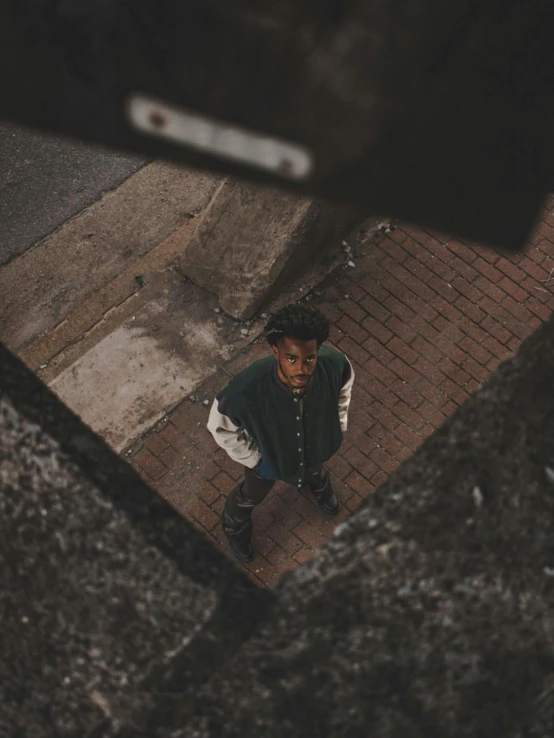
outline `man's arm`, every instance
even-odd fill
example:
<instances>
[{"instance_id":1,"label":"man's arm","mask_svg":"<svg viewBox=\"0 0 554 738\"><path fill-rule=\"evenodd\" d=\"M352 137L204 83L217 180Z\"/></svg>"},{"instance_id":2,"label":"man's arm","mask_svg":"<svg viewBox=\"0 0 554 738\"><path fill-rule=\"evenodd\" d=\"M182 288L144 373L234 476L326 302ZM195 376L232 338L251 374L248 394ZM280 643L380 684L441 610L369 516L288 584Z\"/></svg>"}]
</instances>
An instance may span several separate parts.
<instances>
[{"instance_id":1,"label":"man's arm","mask_svg":"<svg viewBox=\"0 0 554 738\"><path fill-rule=\"evenodd\" d=\"M354 381L354 371L352 365L346 356L347 363L350 371L346 370L344 380L345 380L340 392L338 406L341 429L344 433L347 429L348 421L348 411L351 399L352 389Z\"/></svg>"},{"instance_id":2,"label":"man's arm","mask_svg":"<svg viewBox=\"0 0 554 738\"><path fill-rule=\"evenodd\" d=\"M254 468L261 459L261 455L256 448L253 440L240 425L238 425L226 415L220 411L218 399L216 397L211 409L207 426L217 444L226 451L230 458L239 463L250 468Z\"/></svg>"}]
</instances>

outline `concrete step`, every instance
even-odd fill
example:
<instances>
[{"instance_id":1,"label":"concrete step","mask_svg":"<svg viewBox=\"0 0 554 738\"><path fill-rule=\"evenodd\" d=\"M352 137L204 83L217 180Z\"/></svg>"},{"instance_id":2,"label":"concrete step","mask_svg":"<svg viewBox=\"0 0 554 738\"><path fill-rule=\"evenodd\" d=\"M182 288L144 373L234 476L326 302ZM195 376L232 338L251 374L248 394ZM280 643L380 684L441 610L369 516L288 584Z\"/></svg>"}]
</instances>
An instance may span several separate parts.
<instances>
[{"instance_id":1,"label":"concrete step","mask_svg":"<svg viewBox=\"0 0 554 738\"><path fill-rule=\"evenodd\" d=\"M289 273L297 244L300 256L304 242L294 228L290 236L281 198L265 194L255 209L248 198L243 205L235 193L243 191L211 175L155 162L143 169L0 271L0 339L49 385L63 401L118 452L125 449L261 333L265 321L261 317L242 322L225 314L218 306L232 285L218 291L212 284L197 286L187 276L184 256L191 247L197 263L202 244L206 255L214 245L210 235L216 226L222 234L226 229L223 214L227 209L230 240L239 260L251 258L260 272L275 273L275 281ZM326 258L285 289L279 289L272 308L299 298L328 274L343 258L339 240ZM243 275L244 304L258 304L272 292L272 280L266 279L258 295L254 275ZM304 201L290 202L285 203L303 221L305 212L310 211L310 249L316 249L319 235L313 236L314 215ZM280 214L282 228L263 228L269 213ZM244 220L247 226L239 247L233 245L242 235L232 234ZM210 268L215 275L218 259L212 254ZM316 224L333 219L327 210ZM249 242L257 244L248 254ZM266 220L256 217L261 209ZM266 250L259 247L265 238Z\"/></svg>"}]
</instances>

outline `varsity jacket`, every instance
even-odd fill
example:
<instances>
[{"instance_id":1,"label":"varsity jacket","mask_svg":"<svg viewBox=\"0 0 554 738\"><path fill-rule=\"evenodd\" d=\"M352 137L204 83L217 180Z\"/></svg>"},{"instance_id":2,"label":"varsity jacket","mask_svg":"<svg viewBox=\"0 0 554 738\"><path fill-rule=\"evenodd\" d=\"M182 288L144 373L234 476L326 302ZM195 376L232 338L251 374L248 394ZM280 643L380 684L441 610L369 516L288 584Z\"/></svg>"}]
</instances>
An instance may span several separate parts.
<instances>
[{"instance_id":1,"label":"varsity jacket","mask_svg":"<svg viewBox=\"0 0 554 738\"><path fill-rule=\"evenodd\" d=\"M268 479L280 479L299 487L303 486L305 470L323 463L333 456L341 445L343 433L347 428L347 417L354 377L352 365L343 353L328 346L321 346L315 369L302 396L294 394L278 377L277 362L272 355L257 361L230 381L214 400L209 417L208 427L218 445L224 449L233 460L256 470L259 475Z\"/></svg>"}]
</instances>

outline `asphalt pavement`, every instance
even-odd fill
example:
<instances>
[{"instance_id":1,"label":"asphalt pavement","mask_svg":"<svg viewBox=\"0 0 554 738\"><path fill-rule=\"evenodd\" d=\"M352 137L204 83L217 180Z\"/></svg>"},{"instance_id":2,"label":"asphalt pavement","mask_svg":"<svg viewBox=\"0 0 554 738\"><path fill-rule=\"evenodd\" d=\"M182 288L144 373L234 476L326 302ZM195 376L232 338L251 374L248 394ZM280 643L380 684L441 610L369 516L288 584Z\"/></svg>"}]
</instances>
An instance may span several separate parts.
<instances>
[{"instance_id":1,"label":"asphalt pavement","mask_svg":"<svg viewBox=\"0 0 554 738\"><path fill-rule=\"evenodd\" d=\"M115 188L146 163L144 159L107 150L101 147L49 135L3 123L0 127L0 266L23 253L66 221L97 200L107 191Z\"/></svg>"}]
</instances>

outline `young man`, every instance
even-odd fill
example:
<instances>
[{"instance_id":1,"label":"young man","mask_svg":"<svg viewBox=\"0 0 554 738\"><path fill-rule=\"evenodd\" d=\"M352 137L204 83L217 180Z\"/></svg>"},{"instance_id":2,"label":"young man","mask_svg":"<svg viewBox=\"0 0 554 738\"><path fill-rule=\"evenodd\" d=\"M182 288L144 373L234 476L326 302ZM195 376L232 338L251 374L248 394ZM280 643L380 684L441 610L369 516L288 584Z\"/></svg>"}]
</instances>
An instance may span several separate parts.
<instances>
[{"instance_id":1,"label":"young man","mask_svg":"<svg viewBox=\"0 0 554 738\"><path fill-rule=\"evenodd\" d=\"M226 388L218 394L211 409L208 426L217 444L223 448L232 459L245 466L245 478L228 496L222 516L222 525L233 552L240 560L247 562L253 559L251 514L254 507L265 499L277 480L282 480L301 489L307 485L319 507L332 516L339 512L339 503L332 488L329 471L322 465L339 450L347 423L347 416L354 376L352 366L344 354L328 346L322 346L329 334L329 321L317 310L301 305L290 305L273 314L265 327L265 335L274 355L257 361L230 381Z\"/></svg>"}]
</instances>

